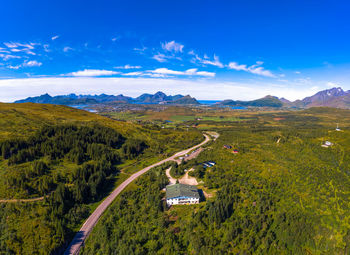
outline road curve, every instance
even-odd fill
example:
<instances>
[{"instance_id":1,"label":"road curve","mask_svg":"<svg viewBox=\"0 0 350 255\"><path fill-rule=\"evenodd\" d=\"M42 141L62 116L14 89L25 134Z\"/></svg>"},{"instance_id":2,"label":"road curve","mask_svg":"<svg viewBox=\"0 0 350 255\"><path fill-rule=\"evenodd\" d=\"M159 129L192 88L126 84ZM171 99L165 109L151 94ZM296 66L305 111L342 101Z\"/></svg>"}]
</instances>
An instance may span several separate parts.
<instances>
[{"instance_id":1,"label":"road curve","mask_svg":"<svg viewBox=\"0 0 350 255\"><path fill-rule=\"evenodd\" d=\"M115 189L95 210L89 217L85 222L81 228L76 234L68 247L63 255L74 255L78 254L84 242L90 233L91 231L98 221L100 217L107 208L120 193L133 181L138 177L148 171L154 167L158 166L166 162L174 160L175 158L189 153L190 151L199 147L210 141L209 135L204 134L205 140L199 144L188 149L179 152L170 157L160 161L141 170L137 172L132 175Z\"/></svg>"}]
</instances>

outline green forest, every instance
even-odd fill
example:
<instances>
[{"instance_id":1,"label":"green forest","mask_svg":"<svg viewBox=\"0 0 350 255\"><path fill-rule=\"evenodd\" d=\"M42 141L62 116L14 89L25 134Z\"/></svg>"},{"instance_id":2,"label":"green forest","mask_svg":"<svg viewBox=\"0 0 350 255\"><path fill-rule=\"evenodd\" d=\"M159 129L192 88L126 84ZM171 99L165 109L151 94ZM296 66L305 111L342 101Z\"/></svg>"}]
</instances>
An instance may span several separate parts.
<instances>
[{"instance_id":1,"label":"green forest","mask_svg":"<svg viewBox=\"0 0 350 255\"><path fill-rule=\"evenodd\" d=\"M202 134L195 130L186 131L186 138L181 130L163 130L158 127L145 127L127 123L121 124L116 121L81 111L62 106L57 114L65 117L58 120L51 120L46 117L48 108L56 108L56 106L32 106L35 114L23 112L22 105L10 105L0 105L0 115L6 115L14 125L1 130L3 135L0 144L0 254L61 254L83 222L97 206L102 199L106 196L122 181L135 171L152 162L202 141ZM30 128L15 130L20 120L26 116Z\"/></svg>"},{"instance_id":2,"label":"green forest","mask_svg":"<svg viewBox=\"0 0 350 255\"><path fill-rule=\"evenodd\" d=\"M214 142L208 145L198 158L187 163L195 168L193 174L200 182L199 188L214 195L197 205L179 205L167 208L163 200L165 196L163 189L167 183L164 171L168 166L157 168L142 177L118 198L100 220L85 244L83 254L350 254L350 149L349 112L325 109L314 109L300 112L288 112L258 113L253 116L247 116L246 121L221 123L206 122L214 127L221 136ZM217 163L214 167L203 169L199 163L211 160ZM335 132L334 119L342 120L344 130ZM179 166L172 171L172 175L177 177L183 175L183 167ZM231 149L225 149L223 145L230 145L240 153L233 154ZM326 141L330 141L334 144L326 148L320 146Z\"/></svg>"},{"instance_id":3,"label":"green forest","mask_svg":"<svg viewBox=\"0 0 350 255\"><path fill-rule=\"evenodd\" d=\"M126 178L137 171L183 149L188 148L203 141L202 131L214 131L221 135L207 144L197 158L177 164L173 162L154 168L129 185L105 212L85 243L82 254L335 254L350 254L350 111L325 108L317 108L301 111L273 111L269 112L217 110L220 121L210 118L199 120L193 118L166 128L151 121L137 123L117 121L91 113L61 106L22 104L0 104L0 135L0 254L62 254L69 243L84 221L105 197ZM191 168L189 175L197 179L199 188L205 196L199 204L166 207L164 187L169 183L164 171L170 167L172 177L181 178ZM216 166L204 168L202 162L215 161ZM181 107L182 114L187 115L192 113ZM332 142L330 147L321 147L327 141ZM215 116L215 110L210 109L210 115ZM334 129L339 122L340 132Z\"/></svg>"}]
</instances>

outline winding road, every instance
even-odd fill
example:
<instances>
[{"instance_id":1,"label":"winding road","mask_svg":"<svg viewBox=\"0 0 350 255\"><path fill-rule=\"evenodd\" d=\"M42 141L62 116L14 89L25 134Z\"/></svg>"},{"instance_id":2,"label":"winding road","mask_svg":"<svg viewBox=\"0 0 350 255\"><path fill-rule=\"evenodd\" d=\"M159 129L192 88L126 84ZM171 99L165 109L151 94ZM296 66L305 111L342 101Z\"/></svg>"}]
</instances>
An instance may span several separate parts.
<instances>
[{"instance_id":1,"label":"winding road","mask_svg":"<svg viewBox=\"0 0 350 255\"><path fill-rule=\"evenodd\" d=\"M132 175L115 189L95 210L89 217L85 222L79 231L77 232L72 241L66 250L64 254L67 255L74 255L78 254L83 244L103 213L107 208L120 193L133 181L138 177L148 171L154 167L158 166L166 162L175 160L175 158L187 154L191 151L205 144L210 141L210 137L206 134L202 134L205 136L205 140L199 144L188 149L179 152L170 157L160 161L141 170L137 172Z\"/></svg>"}]
</instances>

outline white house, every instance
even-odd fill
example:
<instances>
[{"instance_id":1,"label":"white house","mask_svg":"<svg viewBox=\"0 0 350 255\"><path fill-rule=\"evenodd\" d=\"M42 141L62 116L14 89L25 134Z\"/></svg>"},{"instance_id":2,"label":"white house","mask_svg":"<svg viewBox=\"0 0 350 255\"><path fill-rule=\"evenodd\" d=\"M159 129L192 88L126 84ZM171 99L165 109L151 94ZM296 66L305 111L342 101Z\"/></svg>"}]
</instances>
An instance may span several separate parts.
<instances>
[{"instance_id":1,"label":"white house","mask_svg":"<svg viewBox=\"0 0 350 255\"><path fill-rule=\"evenodd\" d=\"M179 184L167 185L166 188L166 201L168 206L180 204L198 204L200 198L197 187L196 186L183 184L177 183Z\"/></svg>"}]
</instances>

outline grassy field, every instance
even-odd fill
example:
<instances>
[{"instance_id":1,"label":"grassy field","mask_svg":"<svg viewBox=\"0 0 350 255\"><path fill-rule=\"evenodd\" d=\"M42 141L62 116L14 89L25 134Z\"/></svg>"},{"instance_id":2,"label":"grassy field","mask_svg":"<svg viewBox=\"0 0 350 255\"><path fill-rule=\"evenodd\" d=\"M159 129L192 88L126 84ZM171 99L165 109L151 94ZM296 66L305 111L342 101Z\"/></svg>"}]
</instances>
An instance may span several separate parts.
<instances>
[{"instance_id":1,"label":"grassy field","mask_svg":"<svg viewBox=\"0 0 350 255\"><path fill-rule=\"evenodd\" d=\"M231 115L234 111L219 108L215 110L210 109L194 108L178 107L171 106L173 107L163 107L160 109L156 108L158 111L150 110L137 110L133 111L131 110L123 112L115 112L101 113L104 115L109 117L113 119L126 121L131 122L150 122L154 123L168 127L181 124L185 122L191 121L204 122L208 121L221 122L227 121L231 122L236 121L240 121L240 117Z\"/></svg>"}]
</instances>

